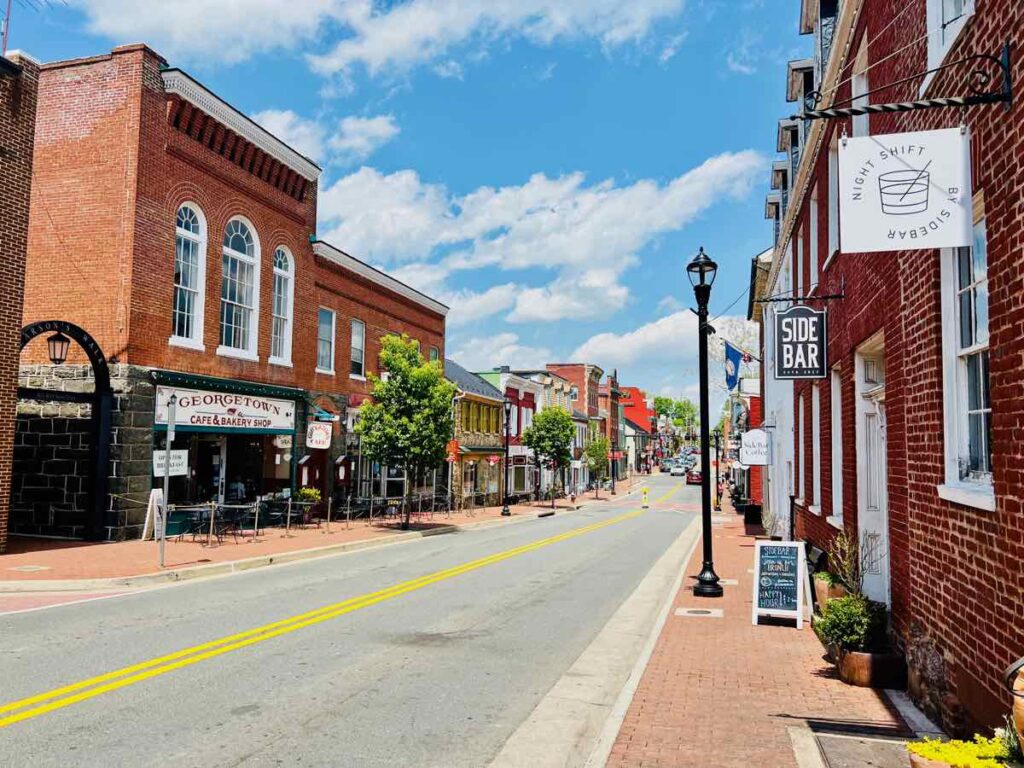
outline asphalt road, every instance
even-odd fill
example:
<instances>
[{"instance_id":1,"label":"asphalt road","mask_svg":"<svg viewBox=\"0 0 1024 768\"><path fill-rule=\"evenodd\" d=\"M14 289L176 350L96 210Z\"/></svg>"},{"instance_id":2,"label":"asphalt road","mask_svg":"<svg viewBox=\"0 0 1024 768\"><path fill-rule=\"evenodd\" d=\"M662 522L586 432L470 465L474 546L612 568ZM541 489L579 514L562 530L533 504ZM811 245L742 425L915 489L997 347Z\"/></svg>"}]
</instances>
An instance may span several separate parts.
<instances>
[{"instance_id":1,"label":"asphalt road","mask_svg":"<svg viewBox=\"0 0 1024 768\"><path fill-rule=\"evenodd\" d=\"M669 500L641 513L639 494L570 514L454 534L92 602L0 617L0 766L248 765L351 766L486 766L508 738L579 655L691 519L700 488L682 486L680 479L654 476L649 484L652 501L675 489Z\"/></svg>"}]
</instances>

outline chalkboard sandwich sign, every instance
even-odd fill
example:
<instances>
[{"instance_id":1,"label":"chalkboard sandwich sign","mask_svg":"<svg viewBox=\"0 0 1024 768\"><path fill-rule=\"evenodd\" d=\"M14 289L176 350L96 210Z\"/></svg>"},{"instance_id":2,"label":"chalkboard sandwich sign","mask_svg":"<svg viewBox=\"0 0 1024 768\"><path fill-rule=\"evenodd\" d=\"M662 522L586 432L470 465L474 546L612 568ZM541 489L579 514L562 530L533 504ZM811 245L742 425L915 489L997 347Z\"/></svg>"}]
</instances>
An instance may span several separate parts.
<instances>
[{"instance_id":1,"label":"chalkboard sandwich sign","mask_svg":"<svg viewBox=\"0 0 1024 768\"><path fill-rule=\"evenodd\" d=\"M803 544L798 542L757 541L755 551L752 622L757 625L759 616L772 616L796 619L797 629L802 629L805 598L808 589L805 559L803 555Z\"/></svg>"}]
</instances>

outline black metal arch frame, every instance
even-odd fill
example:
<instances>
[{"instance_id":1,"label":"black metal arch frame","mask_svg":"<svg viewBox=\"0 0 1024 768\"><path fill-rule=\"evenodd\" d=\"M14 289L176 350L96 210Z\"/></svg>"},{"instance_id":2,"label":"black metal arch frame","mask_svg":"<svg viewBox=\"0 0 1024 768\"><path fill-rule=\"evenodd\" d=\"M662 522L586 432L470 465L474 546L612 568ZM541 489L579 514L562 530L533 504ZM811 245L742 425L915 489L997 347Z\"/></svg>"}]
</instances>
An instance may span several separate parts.
<instances>
[{"instance_id":1,"label":"black metal arch frame","mask_svg":"<svg viewBox=\"0 0 1024 768\"><path fill-rule=\"evenodd\" d=\"M796 120L834 119L876 113L902 112L923 109L950 107L963 107L986 104L1002 103L1007 111L1011 108L1013 95L1012 71L1010 64L1010 43L1005 43L999 56L983 54L970 55L911 76L903 78L871 90L826 109L813 109L825 98L820 91L812 91L805 96L804 112L789 117ZM969 95L945 97L935 97L903 102L851 106L856 98L861 98L905 84L945 70L963 67L968 64L966 76ZM989 71L994 66L1000 76L996 82Z\"/></svg>"},{"instance_id":2,"label":"black metal arch frame","mask_svg":"<svg viewBox=\"0 0 1024 768\"><path fill-rule=\"evenodd\" d=\"M86 528L86 539L100 539L107 520L107 500L109 488L109 469L111 418L113 406L113 394L110 384L110 374L106 358L94 337L79 326L66 321L56 320L37 321L21 329L20 344L21 349L40 335L59 332L73 339L87 355L93 371L95 384L93 393L71 392L25 387L18 387L18 398L23 399L64 402L92 403L90 425L90 448L93 470L89 485L90 494L92 498L91 511Z\"/></svg>"}]
</instances>

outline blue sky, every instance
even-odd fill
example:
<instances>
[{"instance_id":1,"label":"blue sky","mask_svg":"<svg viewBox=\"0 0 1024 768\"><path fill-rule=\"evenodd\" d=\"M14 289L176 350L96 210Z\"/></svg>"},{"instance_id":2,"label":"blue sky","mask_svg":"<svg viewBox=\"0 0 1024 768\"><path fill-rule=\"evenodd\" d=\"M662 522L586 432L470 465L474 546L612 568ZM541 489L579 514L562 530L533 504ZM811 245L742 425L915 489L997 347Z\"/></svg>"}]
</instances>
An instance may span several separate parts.
<instances>
[{"instance_id":1,"label":"blue sky","mask_svg":"<svg viewBox=\"0 0 1024 768\"><path fill-rule=\"evenodd\" d=\"M798 0L290 0L139 2L135 0L72 0L35 11L15 4L9 44L46 61L100 53L117 44L143 41L322 164L319 235L451 304L448 354L474 369L502 363L525 366L586 356L607 369L618 367L621 381L657 393L694 395L696 337L684 265L701 244L721 265L712 298L712 313L727 313L718 330L742 335L733 317L746 314L745 296L751 257L769 246L771 229L762 216L777 119L793 110L784 100L785 62L810 48L796 33Z\"/></svg>"}]
</instances>

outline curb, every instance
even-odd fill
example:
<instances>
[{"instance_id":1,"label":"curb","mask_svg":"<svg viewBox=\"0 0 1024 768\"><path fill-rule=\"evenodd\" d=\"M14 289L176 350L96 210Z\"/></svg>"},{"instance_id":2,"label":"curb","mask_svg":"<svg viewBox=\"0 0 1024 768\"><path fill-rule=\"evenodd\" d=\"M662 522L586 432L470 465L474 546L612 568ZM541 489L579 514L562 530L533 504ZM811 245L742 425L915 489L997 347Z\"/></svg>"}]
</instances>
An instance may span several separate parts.
<instances>
[{"instance_id":1,"label":"curb","mask_svg":"<svg viewBox=\"0 0 1024 768\"><path fill-rule=\"evenodd\" d=\"M34 592L80 592L130 588L142 588L176 583L252 570L275 565L321 558L375 547L392 545L423 538L517 523L537 518L524 512L519 516L471 522L460 525L447 525L423 531L409 531L375 538L260 556L225 562L194 566L132 576L85 579L51 580L0 581L0 594L12 594ZM573 509L558 510L567 514L587 509L591 503L585 503ZM535 516L546 517L553 515L554 511L548 510ZM632 490L621 495L632 494Z\"/></svg>"}]
</instances>

